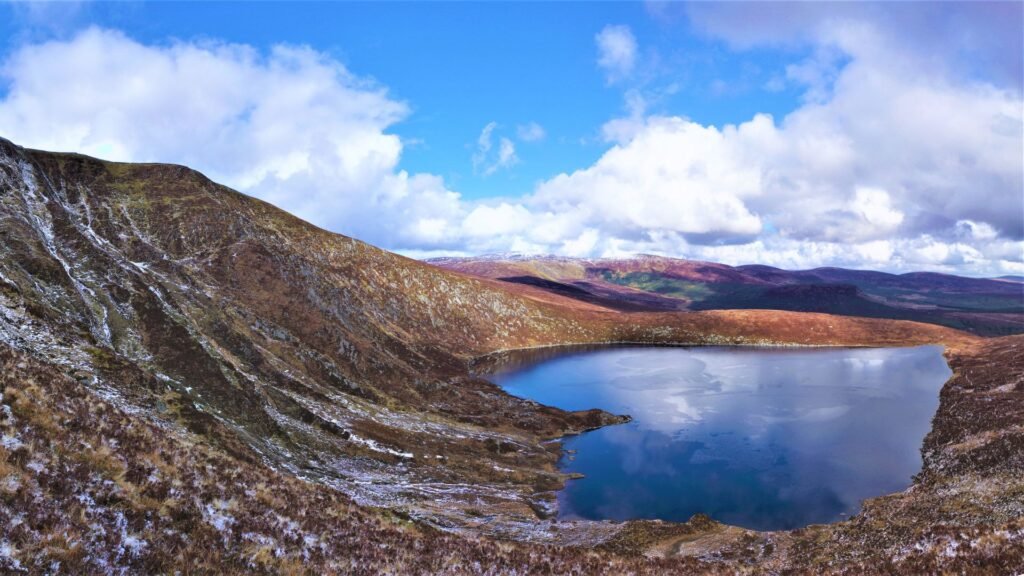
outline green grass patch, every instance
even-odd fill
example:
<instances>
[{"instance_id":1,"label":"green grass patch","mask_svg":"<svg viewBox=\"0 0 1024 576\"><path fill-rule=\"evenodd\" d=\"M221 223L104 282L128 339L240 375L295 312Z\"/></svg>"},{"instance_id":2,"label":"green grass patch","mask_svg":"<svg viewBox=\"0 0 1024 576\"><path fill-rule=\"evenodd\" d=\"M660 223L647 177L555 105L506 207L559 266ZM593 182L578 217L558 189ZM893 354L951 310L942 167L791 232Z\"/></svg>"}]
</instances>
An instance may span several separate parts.
<instances>
[{"instance_id":1,"label":"green grass patch","mask_svg":"<svg viewBox=\"0 0 1024 576\"><path fill-rule=\"evenodd\" d=\"M601 275L604 280L608 282L670 297L694 301L700 301L713 296L715 292L707 284L674 278L651 272L639 272L619 273L606 270Z\"/></svg>"}]
</instances>

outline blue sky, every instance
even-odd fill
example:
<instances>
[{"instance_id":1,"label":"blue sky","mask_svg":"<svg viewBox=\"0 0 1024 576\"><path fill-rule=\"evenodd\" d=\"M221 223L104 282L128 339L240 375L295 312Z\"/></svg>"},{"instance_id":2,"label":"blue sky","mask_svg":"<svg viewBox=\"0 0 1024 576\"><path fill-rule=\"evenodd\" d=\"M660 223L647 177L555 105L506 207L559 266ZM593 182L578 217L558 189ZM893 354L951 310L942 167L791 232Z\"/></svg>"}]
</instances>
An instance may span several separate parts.
<instances>
[{"instance_id":1,"label":"blue sky","mask_svg":"<svg viewBox=\"0 0 1024 576\"><path fill-rule=\"evenodd\" d=\"M891 269L932 269L978 274L1022 272L1021 79L1019 4L875 4L425 3L171 3L0 3L0 134L24 145L81 151L113 159L182 162L333 230L413 255L515 251L601 256L648 252L737 263L758 262L790 267L837 265Z\"/></svg>"},{"instance_id":2,"label":"blue sky","mask_svg":"<svg viewBox=\"0 0 1024 576\"><path fill-rule=\"evenodd\" d=\"M782 50L757 49L738 56L721 40L694 32L685 22L655 18L643 3L406 3L278 2L154 3L110 2L76 5L55 18L52 12L5 19L0 35L12 40L67 38L88 24L124 31L139 42L161 44L171 39L224 41L266 48L281 43L311 46L338 59L353 72L387 86L392 96L411 105L412 114L392 130L410 143L403 152L400 166L413 172L438 172L468 198L523 193L539 180L595 162L605 149L599 137L600 125L623 110L623 85L608 86L595 58L595 35L610 22L629 26L645 43L641 49L658 55L636 83L664 93L653 108L712 124L743 122L759 111L782 115L799 105L799 89L767 90L763 86L784 73L786 64L806 52L805 47ZM502 170L486 177L473 169L472 156L480 132L489 122L498 122L497 133L515 135L517 126L537 122L548 134L544 139L516 148L520 161L513 170Z\"/></svg>"}]
</instances>

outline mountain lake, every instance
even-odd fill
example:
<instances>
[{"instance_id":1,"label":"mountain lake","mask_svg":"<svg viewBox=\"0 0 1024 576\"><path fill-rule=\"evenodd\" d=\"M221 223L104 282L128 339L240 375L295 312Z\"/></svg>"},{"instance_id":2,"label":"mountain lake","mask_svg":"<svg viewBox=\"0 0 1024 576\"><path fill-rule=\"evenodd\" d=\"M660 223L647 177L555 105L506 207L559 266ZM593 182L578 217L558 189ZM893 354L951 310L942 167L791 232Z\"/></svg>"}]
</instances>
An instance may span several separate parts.
<instances>
[{"instance_id":1,"label":"mountain lake","mask_svg":"<svg viewBox=\"0 0 1024 576\"><path fill-rule=\"evenodd\" d=\"M633 421L565 438L561 470L584 475L559 492L560 519L659 519L684 522L698 512L722 522L756 530L794 529L811 524L833 522L857 513L862 500L906 489L922 465L920 450L938 405L940 388L951 374L939 346L896 348L795 348L606 346L538 349L509 353L488 377L511 394L568 410L596 408L632 416Z\"/></svg>"}]
</instances>

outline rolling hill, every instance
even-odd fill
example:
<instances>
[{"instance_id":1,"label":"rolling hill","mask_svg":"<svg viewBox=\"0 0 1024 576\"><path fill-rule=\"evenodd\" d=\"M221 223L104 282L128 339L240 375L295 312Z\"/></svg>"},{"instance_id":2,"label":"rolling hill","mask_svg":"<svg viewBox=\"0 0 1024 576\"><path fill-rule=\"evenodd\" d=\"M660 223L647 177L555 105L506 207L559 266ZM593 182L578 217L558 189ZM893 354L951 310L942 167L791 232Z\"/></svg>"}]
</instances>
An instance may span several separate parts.
<instances>
[{"instance_id":1,"label":"rolling hill","mask_svg":"<svg viewBox=\"0 0 1024 576\"><path fill-rule=\"evenodd\" d=\"M900 274L833 268L791 271L760 265L732 266L651 256L623 259L576 260L556 257L501 256L473 258L440 258L429 261L438 266L512 283L532 285L613 310L630 311L764 309L815 312L864 317L900 319L943 325L988 336L1024 333L1024 285L1005 279L982 279L923 272Z\"/></svg>"}]
</instances>

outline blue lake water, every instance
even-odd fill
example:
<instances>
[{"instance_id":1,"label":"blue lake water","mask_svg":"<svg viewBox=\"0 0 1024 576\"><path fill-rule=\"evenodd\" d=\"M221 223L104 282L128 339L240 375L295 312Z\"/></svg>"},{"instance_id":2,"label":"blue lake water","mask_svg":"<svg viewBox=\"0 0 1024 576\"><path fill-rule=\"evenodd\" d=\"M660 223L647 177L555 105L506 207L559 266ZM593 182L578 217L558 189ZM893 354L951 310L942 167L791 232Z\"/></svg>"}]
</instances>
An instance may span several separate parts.
<instances>
[{"instance_id":1,"label":"blue lake water","mask_svg":"<svg viewBox=\"0 0 1024 576\"><path fill-rule=\"evenodd\" d=\"M725 523L761 530L788 529L839 520L858 512L861 500L905 489L921 466L920 448L938 404L939 389L951 374L938 346L880 349L778 349L719 347L681 348L622 347L528 351L516 354L489 378L514 395L570 410L597 408L634 417L632 422L566 438L562 471L582 473L586 478L570 481L559 497L561 518L686 520L699 511Z\"/></svg>"}]
</instances>

